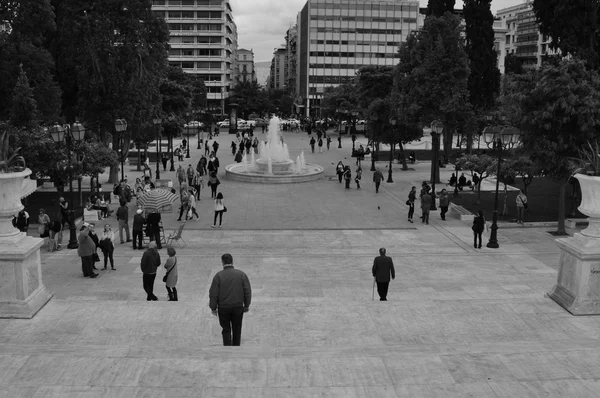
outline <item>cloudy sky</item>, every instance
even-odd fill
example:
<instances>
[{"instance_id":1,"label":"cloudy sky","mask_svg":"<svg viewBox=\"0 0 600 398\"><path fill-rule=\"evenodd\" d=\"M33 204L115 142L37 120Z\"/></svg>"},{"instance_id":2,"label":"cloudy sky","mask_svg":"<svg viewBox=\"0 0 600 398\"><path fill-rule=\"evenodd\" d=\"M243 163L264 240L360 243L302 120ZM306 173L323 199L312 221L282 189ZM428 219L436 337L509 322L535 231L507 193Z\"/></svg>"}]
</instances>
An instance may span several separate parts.
<instances>
[{"instance_id":1,"label":"cloudy sky","mask_svg":"<svg viewBox=\"0 0 600 398\"><path fill-rule=\"evenodd\" d=\"M284 42L285 32L295 22L297 14L305 4L307 0L231 0L235 22L238 27L238 44L240 48L254 49L255 62L270 61L274 49ZM494 12L498 9L522 3L526 0L492 0L492 11ZM422 6L427 6L427 0L420 0ZM461 8L462 2L457 0L457 8Z\"/></svg>"}]
</instances>

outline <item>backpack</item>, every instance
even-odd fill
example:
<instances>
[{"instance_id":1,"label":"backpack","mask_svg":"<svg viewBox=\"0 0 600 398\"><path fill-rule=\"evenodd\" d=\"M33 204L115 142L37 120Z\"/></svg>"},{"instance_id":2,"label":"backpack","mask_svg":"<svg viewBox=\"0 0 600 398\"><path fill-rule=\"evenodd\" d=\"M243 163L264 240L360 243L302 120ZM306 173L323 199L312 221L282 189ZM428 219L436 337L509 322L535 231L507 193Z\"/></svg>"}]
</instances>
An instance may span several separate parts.
<instances>
[{"instance_id":1,"label":"backpack","mask_svg":"<svg viewBox=\"0 0 600 398\"><path fill-rule=\"evenodd\" d=\"M479 216L478 216L474 218L473 223L472 230L475 231L483 231L484 227L484 221L483 217Z\"/></svg>"}]
</instances>

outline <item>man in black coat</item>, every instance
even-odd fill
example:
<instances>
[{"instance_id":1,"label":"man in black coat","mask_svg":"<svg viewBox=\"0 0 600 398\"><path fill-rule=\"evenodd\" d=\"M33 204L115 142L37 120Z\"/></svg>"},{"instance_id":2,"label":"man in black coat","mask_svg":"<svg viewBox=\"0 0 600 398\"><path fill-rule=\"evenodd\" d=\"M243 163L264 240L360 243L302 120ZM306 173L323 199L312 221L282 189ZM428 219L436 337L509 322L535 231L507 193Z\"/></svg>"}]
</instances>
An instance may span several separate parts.
<instances>
[{"instance_id":1,"label":"man in black coat","mask_svg":"<svg viewBox=\"0 0 600 398\"><path fill-rule=\"evenodd\" d=\"M392 280L395 279L395 271L392 259L386 255L386 248L380 248L379 250L380 256L376 257L374 260L372 271L373 276L377 284L377 289L380 296L380 301L387 301L387 296L388 288L390 280L390 275Z\"/></svg>"}]
</instances>

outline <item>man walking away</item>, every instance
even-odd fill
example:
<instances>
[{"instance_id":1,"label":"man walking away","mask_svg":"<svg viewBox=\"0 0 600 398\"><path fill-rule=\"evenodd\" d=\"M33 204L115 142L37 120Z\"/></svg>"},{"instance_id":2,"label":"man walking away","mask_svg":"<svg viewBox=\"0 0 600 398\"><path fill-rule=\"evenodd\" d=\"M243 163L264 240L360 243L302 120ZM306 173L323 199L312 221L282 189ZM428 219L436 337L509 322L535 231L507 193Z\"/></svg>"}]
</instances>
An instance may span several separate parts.
<instances>
[{"instance_id":1,"label":"man walking away","mask_svg":"<svg viewBox=\"0 0 600 398\"><path fill-rule=\"evenodd\" d=\"M136 250L137 248L142 249L143 235L143 227L146 221L142 214L143 210L139 208L133 218L133 230L132 228L133 235L133 250Z\"/></svg>"},{"instance_id":2,"label":"man walking away","mask_svg":"<svg viewBox=\"0 0 600 398\"><path fill-rule=\"evenodd\" d=\"M223 270L219 272L214 276L209 292L209 296L210 300L209 304L212 314L219 317L219 321L222 328L223 346L240 346L243 315L244 312L248 312L251 301L251 288L249 280L246 274L239 270L234 269L233 264L233 259L230 253L222 254L222 260Z\"/></svg>"},{"instance_id":3,"label":"man walking away","mask_svg":"<svg viewBox=\"0 0 600 398\"><path fill-rule=\"evenodd\" d=\"M386 248L380 248L379 251L380 256L375 257L372 270L373 277L374 277L377 284L378 293L380 297L380 301L387 301L387 295L390 279L390 275L392 280L395 279L395 271L392 259L386 255Z\"/></svg>"},{"instance_id":4,"label":"man walking away","mask_svg":"<svg viewBox=\"0 0 600 398\"><path fill-rule=\"evenodd\" d=\"M446 219L446 214L448 211L450 200L447 192L446 189L442 189L440 196L439 202L441 219L445 221Z\"/></svg>"},{"instance_id":5,"label":"man walking away","mask_svg":"<svg viewBox=\"0 0 600 398\"><path fill-rule=\"evenodd\" d=\"M120 201L120 206L118 209L116 214L119 226L120 242L123 245L124 241L125 236L127 242L131 242L130 233L128 223L128 208L125 201ZM123 233L125 229L125 234Z\"/></svg>"},{"instance_id":6,"label":"man walking away","mask_svg":"<svg viewBox=\"0 0 600 398\"><path fill-rule=\"evenodd\" d=\"M157 270L161 263L160 255L156 249L156 242L150 242L148 249L144 253L141 260L141 269L143 273L143 288L147 295L147 301L158 301L158 298L154 295L153 291Z\"/></svg>"},{"instance_id":7,"label":"man walking away","mask_svg":"<svg viewBox=\"0 0 600 398\"><path fill-rule=\"evenodd\" d=\"M376 189L376 193L378 193L381 182L382 181L384 177L379 168L377 168L377 169L374 173L373 177L373 181L375 184Z\"/></svg>"}]
</instances>

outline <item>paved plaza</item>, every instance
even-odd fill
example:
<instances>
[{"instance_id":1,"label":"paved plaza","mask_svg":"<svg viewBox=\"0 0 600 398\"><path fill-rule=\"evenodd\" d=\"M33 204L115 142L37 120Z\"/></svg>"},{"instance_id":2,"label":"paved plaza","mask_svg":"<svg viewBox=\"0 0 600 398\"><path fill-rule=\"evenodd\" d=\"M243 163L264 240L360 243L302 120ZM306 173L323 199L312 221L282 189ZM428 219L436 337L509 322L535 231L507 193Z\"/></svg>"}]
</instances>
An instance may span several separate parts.
<instances>
[{"instance_id":1,"label":"paved plaza","mask_svg":"<svg viewBox=\"0 0 600 398\"><path fill-rule=\"evenodd\" d=\"M139 265L142 252L116 242L115 271L100 271L97 279L82 278L78 254L70 249L52 253L42 250L43 281L55 297L31 320L0 320L0 397L481 397L595 397L600 389L600 317L573 317L545 295L556 282L560 251L545 228L511 228L499 230L500 249L473 249L471 226L452 217L443 222L435 213L429 225L407 222L405 200L410 187L427 178L429 163L419 163L404 172L394 164L394 183L384 184L376 196L368 167L365 163L362 190L345 190L334 175L336 161L353 162L349 155L351 144L346 138L343 150L335 148L324 154L310 154L307 135L287 133L285 138L293 158L304 149L307 162L325 166L325 176L317 182L287 185L256 185L230 181L220 172L227 211L222 229L212 229L212 201L205 191L199 204L200 220L187 221L184 237L188 246L178 250L179 302L168 302L160 270L155 286L159 302L146 302ZM253 289L252 304L244 319L241 347L222 347L219 323L208 308L208 291L213 275L221 269L220 255L231 252L235 266L248 273ZM387 302L373 301L372 263L379 247L386 247L396 266L396 280L391 283ZM221 165L231 163L230 136L220 136ZM175 213L162 216L167 232L177 226ZM199 151L193 150L191 162L195 167ZM116 227L114 216L106 221ZM385 163L378 164L386 176Z\"/></svg>"}]
</instances>

